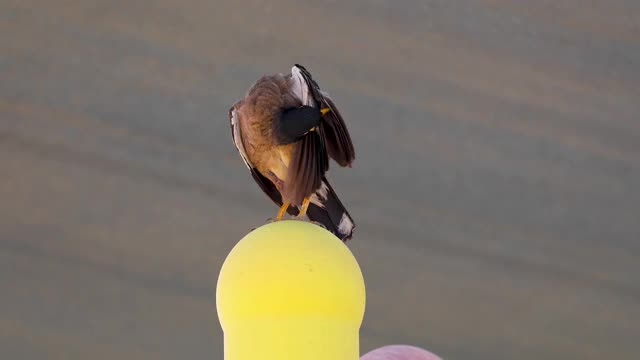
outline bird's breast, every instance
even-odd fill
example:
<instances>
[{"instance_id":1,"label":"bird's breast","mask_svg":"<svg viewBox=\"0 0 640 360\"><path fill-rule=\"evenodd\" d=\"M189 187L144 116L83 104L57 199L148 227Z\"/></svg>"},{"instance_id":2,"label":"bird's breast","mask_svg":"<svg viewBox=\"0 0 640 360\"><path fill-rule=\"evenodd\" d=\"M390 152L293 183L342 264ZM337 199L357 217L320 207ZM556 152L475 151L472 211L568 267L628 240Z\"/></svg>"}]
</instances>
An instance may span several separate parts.
<instances>
[{"instance_id":1,"label":"bird's breast","mask_svg":"<svg viewBox=\"0 0 640 360\"><path fill-rule=\"evenodd\" d=\"M266 174L270 172L283 181L286 181L289 163L290 163L292 148L292 144L282 145L269 145L265 144L262 146L255 146L251 152L251 160L254 165L261 173Z\"/></svg>"}]
</instances>

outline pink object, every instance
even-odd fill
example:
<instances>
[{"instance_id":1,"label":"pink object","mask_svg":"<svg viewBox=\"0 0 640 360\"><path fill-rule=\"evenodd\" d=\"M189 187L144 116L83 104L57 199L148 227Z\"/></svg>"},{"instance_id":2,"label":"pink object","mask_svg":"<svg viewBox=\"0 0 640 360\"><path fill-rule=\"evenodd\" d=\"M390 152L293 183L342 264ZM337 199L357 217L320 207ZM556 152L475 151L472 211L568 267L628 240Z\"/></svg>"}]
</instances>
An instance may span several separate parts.
<instances>
[{"instance_id":1,"label":"pink object","mask_svg":"<svg viewBox=\"0 0 640 360\"><path fill-rule=\"evenodd\" d=\"M360 360L442 360L441 358L432 353L417 347L406 345L389 345L371 351L361 357Z\"/></svg>"}]
</instances>

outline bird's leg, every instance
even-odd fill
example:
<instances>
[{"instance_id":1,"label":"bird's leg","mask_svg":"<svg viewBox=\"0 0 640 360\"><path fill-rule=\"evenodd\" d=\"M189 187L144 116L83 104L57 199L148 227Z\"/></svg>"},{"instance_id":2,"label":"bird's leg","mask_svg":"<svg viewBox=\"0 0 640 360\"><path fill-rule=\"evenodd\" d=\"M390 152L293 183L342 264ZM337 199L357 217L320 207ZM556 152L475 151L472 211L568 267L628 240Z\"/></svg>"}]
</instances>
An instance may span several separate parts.
<instances>
[{"instance_id":1,"label":"bird's leg","mask_svg":"<svg viewBox=\"0 0 640 360\"><path fill-rule=\"evenodd\" d=\"M280 208L277 214L276 219L277 220L281 220L288 208L290 204L288 202L284 202L282 206Z\"/></svg>"},{"instance_id":2,"label":"bird's leg","mask_svg":"<svg viewBox=\"0 0 640 360\"><path fill-rule=\"evenodd\" d=\"M305 197L303 200L299 213L297 217L299 218L305 216L309 205L310 203L310 197Z\"/></svg>"}]
</instances>

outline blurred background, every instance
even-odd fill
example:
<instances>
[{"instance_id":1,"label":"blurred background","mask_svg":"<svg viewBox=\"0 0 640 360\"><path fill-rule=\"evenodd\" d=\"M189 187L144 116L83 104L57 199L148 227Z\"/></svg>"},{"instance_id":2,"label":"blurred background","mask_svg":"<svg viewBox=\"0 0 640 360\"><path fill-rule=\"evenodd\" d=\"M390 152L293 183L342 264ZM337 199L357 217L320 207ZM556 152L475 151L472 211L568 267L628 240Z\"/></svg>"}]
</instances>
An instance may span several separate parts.
<instances>
[{"instance_id":1,"label":"blurred background","mask_svg":"<svg viewBox=\"0 0 640 360\"><path fill-rule=\"evenodd\" d=\"M336 101L346 119L356 147L357 157L352 170L333 165L328 177L357 222L356 236L349 245L361 264L368 287L368 304L361 335L362 352L394 342L420 345L448 359L637 359L640 324L640 2L631 0L589 1L412 0L394 1L232 1L0 0L0 351L3 359L222 359L222 336L215 310L215 284L222 261L238 239L278 211L253 182L231 141L227 110L263 74L288 72L293 63L303 63Z\"/></svg>"}]
</instances>

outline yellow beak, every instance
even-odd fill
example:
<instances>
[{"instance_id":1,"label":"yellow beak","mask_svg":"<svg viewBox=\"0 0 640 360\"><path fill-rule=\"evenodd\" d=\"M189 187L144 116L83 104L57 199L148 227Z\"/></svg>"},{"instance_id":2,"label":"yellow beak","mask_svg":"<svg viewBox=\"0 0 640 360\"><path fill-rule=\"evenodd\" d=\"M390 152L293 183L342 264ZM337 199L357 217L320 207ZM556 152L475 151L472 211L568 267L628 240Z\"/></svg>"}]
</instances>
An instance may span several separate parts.
<instances>
[{"instance_id":1,"label":"yellow beak","mask_svg":"<svg viewBox=\"0 0 640 360\"><path fill-rule=\"evenodd\" d=\"M323 108L319 110L321 111L319 112L321 112L323 116L331 110L330 108Z\"/></svg>"}]
</instances>

